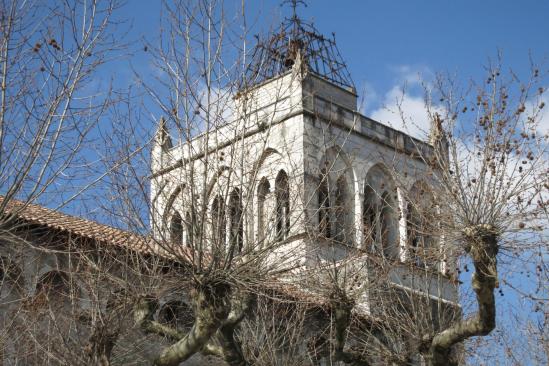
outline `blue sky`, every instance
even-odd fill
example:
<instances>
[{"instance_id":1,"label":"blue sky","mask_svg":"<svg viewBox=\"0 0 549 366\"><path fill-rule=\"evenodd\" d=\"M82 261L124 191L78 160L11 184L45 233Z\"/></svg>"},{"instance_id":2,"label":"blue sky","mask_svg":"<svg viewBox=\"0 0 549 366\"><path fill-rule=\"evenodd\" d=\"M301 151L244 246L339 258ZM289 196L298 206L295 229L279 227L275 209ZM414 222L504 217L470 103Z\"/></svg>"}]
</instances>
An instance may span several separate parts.
<instances>
[{"instance_id":1,"label":"blue sky","mask_svg":"<svg viewBox=\"0 0 549 366\"><path fill-rule=\"evenodd\" d=\"M363 100L363 112L385 123L392 117L383 107L390 106L398 89L405 82L411 84L410 94L404 107L420 120L423 107L422 96L417 83L417 74L428 80L437 72L456 73L463 80L484 78L484 65L501 50L505 65L520 74L529 72L529 54L538 62L547 64L549 56L549 1L535 0L451 0L379 1L367 0L308 0L309 6L298 8L302 19L313 21L318 30L327 36L335 32L338 46ZM141 39L155 44L160 26L160 0L128 0L121 15L133 24L128 39L138 41L129 47L135 51L132 56L114 64L105 71L114 77L118 85L130 84L133 77L127 63L145 74L150 73L151 53L143 52ZM280 8L280 0L246 0L246 9L249 22L254 24L255 33L265 32L289 12L289 8ZM509 313L532 319L531 304L524 301L502 284L506 297L499 309L503 326L509 328L515 326ZM521 274L512 274L512 281L530 288L532 284ZM238 9L242 0L225 0L228 11ZM470 274L464 274L464 280L468 283ZM411 131L418 136L422 131ZM151 121L151 132L155 128Z\"/></svg>"},{"instance_id":2,"label":"blue sky","mask_svg":"<svg viewBox=\"0 0 549 366\"><path fill-rule=\"evenodd\" d=\"M298 13L304 19L312 22L321 33L328 35L335 31L338 46L347 64L361 98L361 110L366 114L386 123L393 119L392 114L387 112L394 100L397 89L407 82L409 87L409 103L405 104L411 117L416 119L420 129L407 131L420 137L427 126L422 125L422 101L417 78L418 74L425 79L432 78L437 71L454 73L464 80L471 78L483 78L483 66L496 57L498 50L502 52L504 64L520 74L528 72L530 54L536 62L543 63L549 58L549 23L546 18L549 13L549 1L535 0L516 1L512 0L465 0L455 1L445 0L391 1L353 0L309 0L307 7L299 6ZM130 0L122 11L123 16L133 24L129 39L146 40L153 43L157 40L160 18L161 1L146 1ZM264 33L284 16L290 14L289 6L280 7L280 0L244 0L249 24L253 24L253 33ZM138 50L131 58L132 66L145 71L149 55ZM233 13L241 7L241 0L225 0L227 13ZM131 70L117 68L116 73L120 78L131 79Z\"/></svg>"},{"instance_id":3,"label":"blue sky","mask_svg":"<svg viewBox=\"0 0 549 366\"><path fill-rule=\"evenodd\" d=\"M449 70L467 74L474 74L488 57L493 56L498 47L502 50L508 63L518 68L527 66L527 55L530 50L537 59L549 56L549 23L546 18L549 13L549 2L541 0L486 0L480 1L468 0L452 1L448 0L388 1L354 0L309 0L308 8L300 7L299 13L303 19L312 20L318 29L325 34L336 33L339 47L348 64L358 87L363 82L369 82L381 88L388 88L394 81L393 68L404 65L430 68L434 70ZM126 5L125 16L136 21L133 35L141 34L149 39L154 36L159 25L160 1L142 1L132 0ZM280 0L247 0L246 4L249 20L256 18L267 28L282 14L288 14L287 7L279 7ZM227 8L240 6L241 0L227 0Z\"/></svg>"}]
</instances>

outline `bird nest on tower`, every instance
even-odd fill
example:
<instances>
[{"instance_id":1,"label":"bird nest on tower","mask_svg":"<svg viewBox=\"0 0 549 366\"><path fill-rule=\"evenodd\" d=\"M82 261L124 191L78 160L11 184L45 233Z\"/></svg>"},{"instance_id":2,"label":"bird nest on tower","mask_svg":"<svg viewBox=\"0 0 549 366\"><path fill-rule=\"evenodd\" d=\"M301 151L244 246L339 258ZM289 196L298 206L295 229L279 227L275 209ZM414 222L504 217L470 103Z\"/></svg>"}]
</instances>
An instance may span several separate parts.
<instances>
[{"instance_id":1,"label":"bird nest on tower","mask_svg":"<svg viewBox=\"0 0 549 366\"><path fill-rule=\"evenodd\" d=\"M257 44L253 50L250 61L246 69L245 88L253 86L283 74L292 69L297 62L305 73L313 73L339 86L351 91L355 91L354 84L346 65L342 58L335 41L335 36L332 32L332 37L328 38L319 33L312 24L305 22L296 15L295 9L296 1L292 1L294 8L293 16L285 18L281 25L265 39L257 38Z\"/></svg>"}]
</instances>

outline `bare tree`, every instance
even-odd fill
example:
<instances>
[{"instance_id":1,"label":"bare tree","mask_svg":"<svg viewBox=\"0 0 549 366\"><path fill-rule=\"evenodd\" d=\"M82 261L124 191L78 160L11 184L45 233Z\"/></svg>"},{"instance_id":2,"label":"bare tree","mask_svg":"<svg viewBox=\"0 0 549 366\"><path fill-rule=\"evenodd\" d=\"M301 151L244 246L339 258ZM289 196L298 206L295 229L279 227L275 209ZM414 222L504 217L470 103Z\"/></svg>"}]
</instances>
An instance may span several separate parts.
<instances>
[{"instance_id":1,"label":"bare tree","mask_svg":"<svg viewBox=\"0 0 549 366\"><path fill-rule=\"evenodd\" d=\"M1 84L0 107L1 181L5 198L2 204L2 212L13 197L28 202L36 202L41 195L49 193L60 195L59 204L63 204L78 193L78 187L65 176L70 175L71 179L84 178L83 172L86 162L80 153L91 140L90 133L104 113L109 101L109 90L96 92L93 84L101 66L115 56L116 44L110 34L116 24L113 15L119 4L113 1L98 1L51 4L42 2L3 1L1 8ZM55 190L53 182L63 182L63 190Z\"/></svg>"},{"instance_id":2,"label":"bare tree","mask_svg":"<svg viewBox=\"0 0 549 366\"><path fill-rule=\"evenodd\" d=\"M334 330L327 344L332 348L331 359L350 364L366 364L389 363L406 365L419 362L419 356L429 365L461 364L468 357L482 358L483 351L467 341L491 334L496 327L496 290L503 297L502 278L508 291L513 291L538 309L546 303L546 282L544 254L547 250L548 131L541 118L545 103L544 72L532 64L531 73L524 81L514 72L504 73L501 63L487 67L487 79L480 83L472 83L465 91L458 88L459 83L449 77L439 76L432 88L426 89L426 108L431 120L431 142L433 149L425 151L418 144L416 154L424 163L421 167L405 168L396 152L391 176L404 193L405 205L392 203L381 196L384 189L368 183L372 194L399 214L399 220L405 219L406 231L402 231L399 264L387 254L388 247L383 238L383 208L371 211L372 204L365 198L363 210L363 238L367 252L319 268L320 277L324 281L314 287L322 288L331 299L334 325ZM406 278L429 287L433 272L456 282L469 281L466 274L472 272L470 284L462 287L461 303L431 300L428 290L395 287L395 268L407 267ZM365 292L369 297L369 303L380 308L369 311L373 317L369 327L352 324L358 315L356 307ZM428 185L411 187L404 183L409 174L417 174L426 178ZM506 354L495 360L519 358L520 351L506 346ZM375 278L366 278L360 269L360 265L375 267ZM523 289L514 285L514 277L534 284ZM508 342L512 335L496 336L495 342ZM531 270L532 280L517 273ZM333 216L338 205L332 203L328 208ZM329 166L325 176L336 170ZM538 349L535 357L545 357ZM320 184L319 191L328 191ZM335 236L325 231L321 235Z\"/></svg>"},{"instance_id":3,"label":"bare tree","mask_svg":"<svg viewBox=\"0 0 549 366\"><path fill-rule=\"evenodd\" d=\"M471 337L488 335L496 327L496 304L494 291L499 285L498 269L506 269L506 264L498 265L498 254L512 257L515 262L510 265L520 265L522 255L531 251L542 252L547 250L546 226L548 137L546 127L541 125L541 113L544 107L543 97L545 90L540 84L544 81L538 69L532 66L530 75L523 81L514 73L506 74L499 63L489 67L486 82L473 86L470 92L460 96L450 88L451 84L439 79L437 90L444 104L446 114L442 116L435 113L433 117L434 131L434 146L438 153L434 163L442 167L435 189L441 189L436 194L449 210L441 222L441 232L447 241L454 243L456 252L463 254L473 266L471 285L476 297L477 310L449 327L426 338L430 340L429 357L433 364L444 364L452 346ZM441 147L448 143L449 157L443 155Z\"/></svg>"},{"instance_id":4,"label":"bare tree","mask_svg":"<svg viewBox=\"0 0 549 366\"><path fill-rule=\"evenodd\" d=\"M7 297L2 299L2 308L18 305L16 314L8 311L3 315L3 339L12 341L13 331L22 330L17 320L19 315L27 313L30 305L25 302L29 284L22 279L27 278L26 268L19 263L18 253L22 253L24 248L32 250L36 243L27 239L40 234L40 229L36 233L18 218L29 204L38 202L58 207L65 205L76 197L92 183L89 157L85 153L90 146L95 128L105 112L110 100L109 86L100 91L95 85L102 66L116 56L121 45L111 35L117 24L114 14L119 6L117 1L90 1L58 2L5 0L0 3L0 180L2 198L0 205L0 238L6 251L2 266L3 292ZM35 291L45 294L51 289L57 291L70 277L58 273L42 279L43 286ZM21 360L33 353L33 348L21 347ZM55 249L47 244L40 249L46 253ZM30 230L24 237L20 236L22 228ZM12 246L20 248L10 253Z\"/></svg>"},{"instance_id":5,"label":"bare tree","mask_svg":"<svg viewBox=\"0 0 549 366\"><path fill-rule=\"evenodd\" d=\"M144 236L128 236L130 250L76 247L61 253L75 258L64 264L68 273L41 279L28 304L46 300L42 312L26 312L29 304L15 310L31 351L21 359L69 364L137 364L176 365L210 356L232 365L344 363L354 365L427 363L433 365L460 364L472 349L466 341L490 334L496 326L496 291L503 276L510 287L509 273L526 261L538 266L538 279L542 287L547 283L544 256L547 250L547 133L541 130L540 114L544 107L540 73L534 66L530 80L523 82L513 73L504 78L500 65L488 68L488 80L460 92L452 80L440 77L426 96L426 107L433 126L428 144L388 129L371 140L392 136L396 142L389 151L369 158L385 163L374 166L360 183L350 169L357 161L346 145L361 128L380 125L329 101L318 102L301 90L310 68L303 44L277 35L287 47L278 55L278 69L269 69L262 57L249 68L248 30L243 1L235 16L222 0L166 1L159 41L145 45L158 71L153 81L136 72L136 81L150 100L140 106L158 121L156 133L143 139L149 123L137 113L133 95L113 109L118 122L106 136L109 197L117 197L105 209L113 220ZM55 102L36 103L53 114L30 140L6 137L9 167L25 167L20 175L6 177L6 203L13 197L23 198L24 204L36 200L78 156L64 144L59 156L52 140L76 132L76 148L82 145L91 126L80 127L81 109L66 97L80 96L72 84L85 79L92 70L83 62L98 55L77 42L76 72L69 70ZM50 36L47 43L31 41L33 60L37 63L46 47L50 58L62 53L66 44ZM324 152L314 169L302 167L309 138ZM459 300L456 293L461 271L473 273L470 290ZM51 291L63 293L65 312L54 311ZM26 115L30 126L40 125L39 107ZM30 158L16 153L20 142L32 146ZM306 125L322 132L321 140L299 129ZM97 122L106 104L86 112ZM35 328L25 321L41 314L48 314ZM36 104L24 103L4 111L23 111ZM30 127L18 130L14 136L29 136ZM411 176L424 178L422 184L409 184ZM301 124L284 125L289 118L300 119ZM28 99L39 100L50 94L40 93ZM328 79L345 91L340 79ZM17 220L13 210L5 222ZM79 69L83 77L71 79ZM12 268L8 257L3 268ZM69 7L71 15L83 14ZM299 25L294 8L293 24Z\"/></svg>"},{"instance_id":6,"label":"bare tree","mask_svg":"<svg viewBox=\"0 0 549 366\"><path fill-rule=\"evenodd\" d=\"M172 343L159 351L154 361L157 365L177 365L198 353L214 355L232 365L248 365L237 330L243 320L251 314L258 294L267 289L279 277L295 268L297 248L293 248L292 228L301 217L291 211L299 201L288 189L288 184L299 184L292 162L292 136L279 143L287 148L276 154L270 145L274 128L270 125L282 114L290 114L295 107L284 97L293 89L298 76L291 73L282 81L274 82L268 92L253 88L253 82L246 73L246 32L234 35L235 25L246 28L242 7L234 20L222 1L200 1L164 3L163 10L164 18L159 45L146 45L161 76L151 82L136 74L141 84L163 115L151 145L151 156L135 157L133 166L111 179L120 183L113 186L121 197L122 215L132 228L143 231L151 229L155 247L160 253L181 262L184 273L181 279L191 289L184 297L192 306L194 319L191 328L184 331L160 324L154 315L151 299L158 298L158 293L144 293L134 312L136 321L145 333L169 338ZM119 131L120 140L127 142L127 130L137 128L138 121L128 121L131 126ZM255 110L267 98L272 101L271 107L262 114ZM258 231L252 216L262 209L263 224ZM132 142L118 147L119 155L130 156ZM270 179L270 187L260 186L262 175ZM262 198L258 201L257 189L264 189ZM143 162L150 175L142 174Z\"/></svg>"},{"instance_id":7,"label":"bare tree","mask_svg":"<svg viewBox=\"0 0 549 366\"><path fill-rule=\"evenodd\" d=\"M360 229L362 242L342 260L319 260L319 270L299 272L293 281L328 298L334 323L319 354L350 364L394 363L407 364L423 361L433 364L459 363L465 351L460 344L469 338L489 334L496 324L494 290L497 286L497 255L501 250L518 252L544 244L540 228L547 219L545 208L547 137L538 132L543 91L535 84L540 72L533 72L532 81L522 84L514 74L504 81L497 66L490 69L488 82L460 94L453 82L439 78L433 92L426 99L432 126L431 147L418 143L411 155L423 164L406 166L407 155L395 150L392 163L393 190L369 184L380 210L369 218L366 201L362 208L363 227L347 227L343 218L349 211L344 185L338 185L341 169L336 158L327 158L314 192L320 204L313 213L292 208L299 200L289 197L289 206L279 205L285 198L253 168L254 158L268 155L267 144L259 149L247 139L255 127L264 128L264 135L272 134L271 117L293 106L283 104L281 85L273 89L273 112L261 121L250 112L260 96L237 80L246 72L238 66L244 62L227 63L222 56L227 43L244 55L245 36L237 40L227 37L228 24L218 17L225 10L218 2L199 2L166 6L171 32L165 35L155 58L166 76L157 81L171 93L163 96L146 87L163 111L153 151L153 185L149 219L160 248L191 264L192 301L205 312L197 314L191 332L173 338L177 341L160 354L157 364L176 364L201 351L218 355L234 365L247 363L234 331L250 312L250 304L260 290L255 286L297 266L296 261L288 266L287 258L272 262L272 253L280 254L287 224L275 214L273 225L259 219L260 227L243 213L268 208L268 194L273 193L272 213L291 211L292 222L319 217L318 225L312 224L308 241L348 245ZM421 286L434 286L442 280L455 287L458 282L457 257L474 269L472 282L475 310L470 314L467 307L421 294ZM426 186L402 187L402 202L392 194L410 172L425 177ZM421 284L419 289L391 286L396 268L406 268L408 280ZM367 317L359 312L365 292L378 309ZM317 254L298 248L283 253L292 258L314 258ZM400 243L388 229L402 221L407 222ZM327 148L331 141L345 142L353 127L325 139ZM145 331L162 334L168 332L144 321ZM231 123L228 111L233 111L239 123ZM299 56L290 66L299 71ZM315 274L300 282L300 273ZM376 269L364 275L364 267ZM141 180L141 191L149 194Z\"/></svg>"},{"instance_id":8,"label":"bare tree","mask_svg":"<svg viewBox=\"0 0 549 366\"><path fill-rule=\"evenodd\" d=\"M6 22L4 39L3 122L5 197L2 201L3 239L17 248L30 247L56 263L57 270L46 278L37 279L37 288L16 300L19 306L7 313L18 315L17 327L8 332L19 330L25 339L25 354L10 351L17 359L32 363L91 364L106 365L120 361L140 363L120 356L120 349L138 347L139 341L128 346L127 305L133 304L133 318L146 334L155 334L160 342L172 342L151 358L158 364L177 364L200 352L215 355L232 364L246 364L236 329L252 307L259 288L294 266L293 252L274 253L289 237L294 218L290 219L293 198L286 188L292 178L290 165L278 174L265 206L265 225L261 236L251 235L247 212L254 207L258 156L270 160L270 165L277 166L265 147L274 115L282 110L276 104L288 86L275 84L271 91L275 106L268 116L260 118L250 113L260 97L251 90L233 100L238 90L248 90L248 80L242 78L241 53L237 52L233 66L226 65L223 53L227 48L243 49L247 40L225 36L226 19L222 3L207 1L165 4L168 33L161 33L161 47L149 46L164 76L157 80L169 93L157 92L144 83L145 89L166 115L152 144L154 174L168 165L163 159L175 164L176 183L187 190L177 198L168 186L149 193L145 182L150 179L132 165L141 157L143 141L131 140L131 120L121 132L114 127L109 136L124 136L129 143L117 147L119 154L108 168L113 190L120 194L120 205L128 209L116 219L124 218L127 227L146 233L151 226L153 238L145 244L158 260L170 259L181 264L177 286L172 286L171 294L179 294L178 303L192 303L194 318L189 330L163 320L167 317L158 307L165 297L166 276L149 274L155 267L145 255L131 263L135 250L126 253L72 243L71 235L62 239L39 237L45 228L39 225L27 237L28 221L21 219L31 203L44 199L54 192L52 184L85 162L78 154L109 104L107 96L85 95L95 69L107 60L114 44L105 34L112 24L111 14L117 8L115 3L67 3L53 8L14 3L4 7L12 12L1 19ZM150 193L168 209L153 205L147 208L151 220L144 220L136 199L136 192L147 201ZM255 146L248 148L243 138L252 124L259 125L261 133ZM167 124L183 143L168 153ZM187 165L185 157L211 145L215 150ZM82 191L77 187L73 192L63 192L59 205L65 204ZM34 219L57 218L52 212L40 212ZM235 140L229 151L221 151L225 139ZM238 113L247 117L231 123L227 120ZM26 121L20 129L7 119ZM182 206L189 208L179 216L173 211ZM130 236L128 240L139 246L142 239ZM32 318L41 316L43 321L28 323ZM271 167L264 163L262 175ZM28 54L33 62L23 63ZM174 196L182 202L168 202ZM16 167L19 174L8 175ZM47 14L46 21L37 14Z\"/></svg>"}]
</instances>

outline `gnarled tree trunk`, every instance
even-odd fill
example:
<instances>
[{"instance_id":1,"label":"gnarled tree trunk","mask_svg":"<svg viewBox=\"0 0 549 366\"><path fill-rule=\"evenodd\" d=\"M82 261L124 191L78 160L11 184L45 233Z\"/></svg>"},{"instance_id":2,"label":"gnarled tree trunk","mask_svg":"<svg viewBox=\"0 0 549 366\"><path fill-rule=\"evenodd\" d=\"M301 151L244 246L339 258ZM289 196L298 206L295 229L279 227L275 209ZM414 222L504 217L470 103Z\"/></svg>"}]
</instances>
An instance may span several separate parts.
<instances>
[{"instance_id":1,"label":"gnarled tree trunk","mask_svg":"<svg viewBox=\"0 0 549 366\"><path fill-rule=\"evenodd\" d=\"M496 326L496 308L494 290L498 285L497 272L498 232L492 225L478 225L468 229L465 233L467 244L466 250L472 258L475 270L472 277L472 287L476 294L478 309L476 314L435 335L432 340L428 357L431 366L453 365L458 363L450 358L452 347L456 344L470 337L488 335Z\"/></svg>"},{"instance_id":2,"label":"gnarled tree trunk","mask_svg":"<svg viewBox=\"0 0 549 366\"><path fill-rule=\"evenodd\" d=\"M210 284L196 287L193 297L195 305L195 320L191 329L187 334L183 334L176 330L158 323L151 319L155 308L150 300L145 299L138 304L134 311L135 320L145 332L160 334L176 340L177 342L165 348L153 363L158 366L175 366L186 360L196 353L201 351L212 338L223 324L229 315L230 307L229 299L230 287L225 284Z\"/></svg>"}]
</instances>

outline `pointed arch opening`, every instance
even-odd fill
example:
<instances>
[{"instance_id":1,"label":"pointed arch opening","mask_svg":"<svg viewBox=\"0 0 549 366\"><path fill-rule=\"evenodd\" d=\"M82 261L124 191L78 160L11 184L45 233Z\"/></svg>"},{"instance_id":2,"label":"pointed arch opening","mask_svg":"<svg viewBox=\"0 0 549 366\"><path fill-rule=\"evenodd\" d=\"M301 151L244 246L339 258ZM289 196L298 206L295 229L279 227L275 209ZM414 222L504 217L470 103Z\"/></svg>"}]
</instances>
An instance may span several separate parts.
<instances>
[{"instance_id":1,"label":"pointed arch opening","mask_svg":"<svg viewBox=\"0 0 549 366\"><path fill-rule=\"evenodd\" d=\"M211 226L212 244L212 248L216 251L223 250L225 246L226 236L226 221L225 204L221 196L217 195L212 201L211 210Z\"/></svg>"},{"instance_id":2,"label":"pointed arch opening","mask_svg":"<svg viewBox=\"0 0 549 366\"><path fill-rule=\"evenodd\" d=\"M362 216L363 243L364 247L388 259L398 259L400 249L399 242L400 238L399 223L399 210L396 185L384 166L381 164L375 164L368 172L366 176L365 183Z\"/></svg>"},{"instance_id":3,"label":"pointed arch opening","mask_svg":"<svg viewBox=\"0 0 549 366\"><path fill-rule=\"evenodd\" d=\"M407 230L408 246L411 262L420 267L432 268L437 266L439 246L435 233L437 224L436 211L436 204L432 194L423 183L416 183L410 191L407 206L408 210L406 226Z\"/></svg>"},{"instance_id":4,"label":"pointed arch opening","mask_svg":"<svg viewBox=\"0 0 549 366\"><path fill-rule=\"evenodd\" d=\"M268 215L267 198L270 193L271 188L268 180L264 176L261 180L258 186L257 193L257 236L259 241L262 242L266 239L268 228Z\"/></svg>"},{"instance_id":5,"label":"pointed arch opening","mask_svg":"<svg viewBox=\"0 0 549 366\"><path fill-rule=\"evenodd\" d=\"M328 176L325 169L323 168L319 177L318 198L318 221L319 231L320 235L326 238L331 238L330 212L331 208L330 201L329 189L328 180Z\"/></svg>"},{"instance_id":6,"label":"pointed arch opening","mask_svg":"<svg viewBox=\"0 0 549 366\"><path fill-rule=\"evenodd\" d=\"M277 240L284 240L289 236L290 228L290 213L289 190L289 182L287 173L283 170L280 170L276 178L275 183L276 205L276 236Z\"/></svg>"},{"instance_id":7,"label":"pointed arch opening","mask_svg":"<svg viewBox=\"0 0 549 366\"><path fill-rule=\"evenodd\" d=\"M348 190L347 181L344 175L341 175L336 182L335 193L334 208L333 212L334 216L334 238L338 241L344 243L348 242L350 234L349 229L350 220L348 216L350 199Z\"/></svg>"},{"instance_id":8,"label":"pointed arch opening","mask_svg":"<svg viewBox=\"0 0 549 366\"><path fill-rule=\"evenodd\" d=\"M371 186L366 185L364 192L363 208L362 219L363 229L364 247L369 250L373 250L378 240L379 214L379 210L377 202L377 198L375 193Z\"/></svg>"},{"instance_id":9,"label":"pointed arch opening","mask_svg":"<svg viewBox=\"0 0 549 366\"><path fill-rule=\"evenodd\" d=\"M183 221L181 216L178 211L175 211L172 216L170 220L170 241L174 244L182 244L183 242L184 230Z\"/></svg>"},{"instance_id":10,"label":"pointed arch opening","mask_svg":"<svg viewBox=\"0 0 549 366\"><path fill-rule=\"evenodd\" d=\"M36 304L41 304L60 305L65 304L74 299L78 291L77 286L73 283L71 283L68 273L57 270L52 270L44 274L37 280L36 284L35 297Z\"/></svg>"},{"instance_id":11,"label":"pointed arch opening","mask_svg":"<svg viewBox=\"0 0 549 366\"><path fill-rule=\"evenodd\" d=\"M171 241L172 231L172 220L182 219L181 213L177 211L183 206L182 199L182 193L185 188L185 184L180 184L170 193L168 198L165 204L165 206L161 221L162 226L161 227L163 235L164 240ZM174 218L174 213L177 213L178 217Z\"/></svg>"},{"instance_id":12,"label":"pointed arch opening","mask_svg":"<svg viewBox=\"0 0 549 366\"><path fill-rule=\"evenodd\" d=\"M354 202L355 198L354 177L351 164L345 154L340 148L335 147L327 150L326 155L321 161L318 191L318 222L320 235L334 242L351 246L354 242Z\"/></svg>"},{"instance_id":13,"label":"pointed arch opening","mask_svg":"<svg viewBox=\"0 0 549 366\"><path fill-rule=\"evenodd\" d=\"M230 229L229 236L229 240L231 251L241 253L243 246L243 235L244 233L242 200L240 190L235 188L230 194L229 203Z\"/></svg>"},{"instance_id":14,"label":"pointed arch opening","mask_svg":"<svg viewBox=\"0 0 549 366\"><path fill-rule=\"evenodd\" d=\"M394 196L395 193L386 190L382 195L382 200L381 202L382 206L380 216L381 235L382 253L385 258L393 259L397 259L399 254L399 241L398 210L397 201Z\"/></svg>"}]
</instances>

